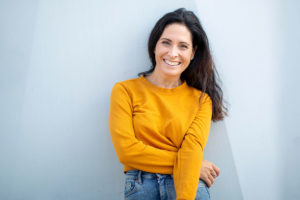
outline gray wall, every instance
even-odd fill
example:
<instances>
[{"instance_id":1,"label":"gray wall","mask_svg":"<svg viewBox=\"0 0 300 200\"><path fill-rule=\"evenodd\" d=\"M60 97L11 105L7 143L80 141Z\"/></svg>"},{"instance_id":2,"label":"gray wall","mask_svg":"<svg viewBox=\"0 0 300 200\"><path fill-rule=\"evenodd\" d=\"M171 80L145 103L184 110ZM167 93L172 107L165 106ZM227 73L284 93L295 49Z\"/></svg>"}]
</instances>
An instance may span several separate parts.
<instances>
[{"instance_id":1,"label":"gray wall","mask_svg":"<svg viewBox=\"0 0 300 200\"><path fill-rule=\"evenodd\" d=\"M299 56L299 34L300 28L298 24L300 4L295 1L253 1L249 2L212 0L208 1L169 0L165 1L78 1L45 1L31 0L26 2L18 0L9 1L1 0L0 5L0 185L0 200L65 200L122 199L124 177L110 140L107 123L110 90L115 82L135 77L138 72L145 70L150 66L146 48L147 37L156 20L165 13L180 7L185 7L194 11L198 14L208 34L219 71L222 78L225 95L230 105L229 117L223 122L214 123L205 154L205 158L214 161L223 171L211 190L212 199L300 199L300 194L297 188L300 178L297 172L300 166L299 156L300 140L298 125L300 109L296 105L300 98L297 85L297 76L300 72L297 60Z\"/></svg>"},{"instance_id":2,"label":"gray wall","mask_svg":"<svg viewBox=\"0 0 300 200\"><path fill-rule=\"evenodd\" d=\"M243 198L248 199L300 199L299 187L300 183L300 174L298 170L300 166L300 130L297 124L300 120L299 114L300 109L297 105L300 99L298 77L300 72L299 59L300 53L299 44L300 28L299 24L300 14L300 3L296 1L267 0L263 1L239 1L233 0L225 1L214 0L210 1L197 1L199 15L206 27L207 32L210 38L216 60L224 85L226 98L230 104L229 116L220 126L224 126L225 133L227 138L223 135L218 137L214 136L210 137L209 156L228 157L228 153L224 147L225 151L221 152L215 147L223 136L225 143L229 142ZM227 194L225 184L219 187L219 183L224 181L221 176L216 184L218 200L223 198L221 194ZM220 162L221 169L226 162Z\"/></svg>"}]
</instances>

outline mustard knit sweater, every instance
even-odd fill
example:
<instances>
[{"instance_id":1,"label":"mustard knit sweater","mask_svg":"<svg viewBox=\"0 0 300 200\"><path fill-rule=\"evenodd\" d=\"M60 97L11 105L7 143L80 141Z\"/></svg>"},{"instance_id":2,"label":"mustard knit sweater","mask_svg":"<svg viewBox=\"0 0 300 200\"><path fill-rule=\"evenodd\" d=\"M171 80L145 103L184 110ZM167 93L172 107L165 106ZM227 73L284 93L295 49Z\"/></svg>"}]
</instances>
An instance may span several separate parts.
<instances>
[{"instance_id":1,"label":"mustard knit sweater","mask_svg":"<svg viewBox=\"0 0 300 200\"><path fill-rule=\"evenodd\" d=\"M115 84L111 93L111 98L109 118L109 127L113 144L120 162L124 165L124 171L135 169L153 173L169 174L173 174L177 200L194 200L196 195L200 174L200 170L203 157L203 152L209 133L212 115L212 101L206 93L199 103L201 91L189 86L185 82L181 85L173 89L161 88L153 84L143 77L123 81Z\"/></svg>"}]
</instances>

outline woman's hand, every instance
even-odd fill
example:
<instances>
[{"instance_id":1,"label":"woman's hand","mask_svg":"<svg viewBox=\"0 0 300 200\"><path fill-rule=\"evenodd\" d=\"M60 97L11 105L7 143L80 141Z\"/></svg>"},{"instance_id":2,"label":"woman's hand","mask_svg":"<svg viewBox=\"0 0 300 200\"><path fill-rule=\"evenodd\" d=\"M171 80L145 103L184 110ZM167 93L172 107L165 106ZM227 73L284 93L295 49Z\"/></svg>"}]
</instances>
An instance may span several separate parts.
<instances>
[{"instance_id":1,"label":"woman's hand","mask_svg":"<svg viewBox=\"0 0 300 200\"><path fill-rule=\"evenodd\" d=\"M220 174L220 169L215 165L211 162L206 160L203 160L202 163L200 175L200 179L202 179L210 188L213 183L214 183L214 179Z\"/></svg>"}]
</instances>

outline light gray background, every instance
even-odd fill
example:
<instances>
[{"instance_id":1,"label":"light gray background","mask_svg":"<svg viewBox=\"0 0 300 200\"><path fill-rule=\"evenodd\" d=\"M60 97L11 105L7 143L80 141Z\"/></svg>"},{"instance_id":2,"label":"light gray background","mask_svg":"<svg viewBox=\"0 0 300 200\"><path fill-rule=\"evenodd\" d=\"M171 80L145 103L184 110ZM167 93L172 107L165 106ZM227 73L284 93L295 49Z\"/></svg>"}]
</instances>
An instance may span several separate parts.
<instances>
[{"instance_id":1,"label":"light gray background","mask_svg":"<svg viewBox=\"0 0 300 200\"><path fill-rule=\"evenodd\" d=\"M206 0L122 1L115 0L107 1L74 1L0 0L0 200L71 200L122 199L124 177L111 142L107 124L110 90L115 82L135 77L137 73L147 69L150 65L146 50L147 37L156 20L166 13L180 7L185 7L197 13L208 35L219 72L222 78L225 96L229 104L229 116L224 122L213 123L204 158L214 161L221 169L221 173L211 190L212 199L247 199L300 199L299 184L300 153L299 106L300 98L298 85L300 32L299 19L300 2L293 0L237 1Z\"/></svg>"}]
</instances>

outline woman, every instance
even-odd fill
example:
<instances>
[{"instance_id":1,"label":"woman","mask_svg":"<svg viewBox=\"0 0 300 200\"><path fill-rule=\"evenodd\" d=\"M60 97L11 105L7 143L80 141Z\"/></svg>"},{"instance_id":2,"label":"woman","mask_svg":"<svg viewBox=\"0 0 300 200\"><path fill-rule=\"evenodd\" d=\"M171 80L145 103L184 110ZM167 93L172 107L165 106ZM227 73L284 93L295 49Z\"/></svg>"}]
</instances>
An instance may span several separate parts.
<instances>
[{"instance_id":1,"label":"woman","mask_svg":"<svg viewBox=\"0 0 300 200\"><path fill-rule=\"evenodd\" d=\"M179 9L165 15L157 22L150 35L148 43L148 52L153 66L149 71L141 73L139 78L129 80L116 83L112 90L109 120L109 125L113 143L120 162L124 164L124 172L126 172L125 199L175 199L179 200L200 199L209 199L207 188L203 190L204 182L199 180L203 157L203 151L208 137L211 120L217 121L223 119L226 112L222 102L222 92L216 81L214 65L210 52L207 36L202 28L198 19L193 12L183 9ZM211 170L211 176L217 176L218 170Z\"/></svg>"}]
</instances>

